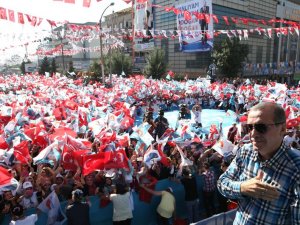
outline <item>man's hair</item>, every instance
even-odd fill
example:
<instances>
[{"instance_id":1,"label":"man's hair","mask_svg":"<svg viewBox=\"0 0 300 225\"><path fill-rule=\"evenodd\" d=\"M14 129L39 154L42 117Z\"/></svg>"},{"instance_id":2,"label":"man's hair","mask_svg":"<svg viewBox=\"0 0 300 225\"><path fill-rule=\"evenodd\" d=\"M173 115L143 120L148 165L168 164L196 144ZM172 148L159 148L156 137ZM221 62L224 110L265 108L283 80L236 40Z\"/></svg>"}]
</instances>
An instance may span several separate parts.
<instances>
[{"instance_id":1,"label":"man's hair","mask_svg":"<svg viewBox=\"0 0 300 225\"><path fill-rule=\"evenodd\" d=\"M273 109L273 122L276 123L285 123L286 119L286 117L284 109L279 105L275 103L266 102L262 102L254 106L250 109L250 111L254 111L263 110L272 107Z\"/></svg>"},{"instance_id":2,"label":"man's hair","mask_svg":"<svg viewBox=\"0 0 300 225\"><path fill-rule=\"evenodd\" d=\"M122 195L128 192L128 189L127 189L126 185L119 183L117 183L116 186L116 193Z\"/></svg>"}]
</instances>

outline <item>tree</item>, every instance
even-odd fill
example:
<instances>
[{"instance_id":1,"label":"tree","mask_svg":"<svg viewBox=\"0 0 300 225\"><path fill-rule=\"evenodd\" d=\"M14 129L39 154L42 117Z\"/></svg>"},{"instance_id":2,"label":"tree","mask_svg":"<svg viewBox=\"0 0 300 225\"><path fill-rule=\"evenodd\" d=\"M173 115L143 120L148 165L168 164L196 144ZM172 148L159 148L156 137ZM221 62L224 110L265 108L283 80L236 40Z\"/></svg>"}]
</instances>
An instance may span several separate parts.
<instances>
[{"instance_id":1,"label":"tree","mask_svg":"<svg viewBox=\"0 0 300 225\"><path fill-rule=\"evenodd\" d=\"M44 75L46 71L47 72L50 72L50 65L49 61L47 57L44 57L41 63L40 70L39 69L39 74Z\"/></svg>"},{"instance_id":2,"label":"tree","mask_svg":"<svg viewBox=\"0 0 300 225\"><path fill-rule=\"evenodd\" d=\"M31 62L30 60L25 61L27 62L23 61L22 62L20 66L21 73L24 74L26 73L26 69L25 65L28 64L32 63Z\"/></svg>"},{"instance_id":3,"label":"tree","mask_svg":"<svg viewBox=\"0 0 300 225\"><path fill-rule=\"evenodd\" d=\"M93 77L91 79L98 81L101 81L102 77L101 76L101 68L100 63L97 63L96 59L90 67L89 70L90 75L91 74L93 74Z\"/></svg>"},{"instance_id":4,"label":"tree","mask_svg":"<svg viewBox=\"0 0 300 225\"><path fill-rule=\"evenodd\" d=\"M20 69L22 74L25 74L25 63L23 60L20 66Z\"/></svg>"},{"instance_id":5,"label":"tree","mask_svg":"<svg viewBox=\"0 0 300 225\"><path fill-rule=\"evenodd\" d=\"M147 64L145 68L144 72L147 77L151 77L155 79L159 79L166 74L167 65L165 62L165 55L163 50L162 49L158 49L156 48L148 55L146 56L146 60Z\"/></svg>"},{"instance_id":6,"label":"tree","mask_svg":"<svg viewBox=\"0 0 300 225\"><path fill-rule=\"evenodd\" d=\"M69 64L69 72L74 72L75 70L75 68L73 66L73 61L70 61Z\"/></svg>"},{"instance_id":7,"label":"tree","mask_svg":"<svg viewBox=\"0 0 300 225\"><path fill-rule=\"evenodd\" d=\"M225 76L229 77L233 77L237 76L240 71L242 67L242 63L244 62L248 55L249 51L249 46L246 44L241 44L239 39L235 38L231 39L227 38L218 45L214 47L214 50L212 54L212 57L216 65Z\"/></svg>"},{"instance_id":8,"label":"tree","mask_svg":"<svg viewBox=\"0 0 300 225\"><path fill-rule=\"evenodd\" d=\"M130 73L131 69L131 65L132 65L130 57L125 55L124 53L119 50L113 52L111 58L112 56L112 73L115 74L121 75L123 70L126 75Z\"/></svg>"},{"instance_id":9,"label":"tree","mask_svg":"<svg viewBox=\"0 0 300 225\"><path fill-rule=\"evenodd\" d=\"M50 73L53 74L57 72L57 70L55 58L52 58L51 65L51 69Z\"/></svg>"}]
</instances>

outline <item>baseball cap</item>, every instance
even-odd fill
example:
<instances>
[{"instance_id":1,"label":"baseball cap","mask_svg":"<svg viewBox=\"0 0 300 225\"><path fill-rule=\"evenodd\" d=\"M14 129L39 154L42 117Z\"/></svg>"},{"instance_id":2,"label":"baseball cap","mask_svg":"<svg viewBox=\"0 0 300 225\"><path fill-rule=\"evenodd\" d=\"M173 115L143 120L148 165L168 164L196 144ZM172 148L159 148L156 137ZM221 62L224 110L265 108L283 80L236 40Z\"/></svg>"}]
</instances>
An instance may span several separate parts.
<instances>
[{"instance_id":1,"label":"baseball cap","mask_svg":"<svg viewBox=\"0 0 300 225\"><path fill-rule=\"evenodd\" d=\"M170 187L168 187L169 191L172 193L173 193L173 189Z\"/></svg>"},{"instance_id":2,"label":"baseball cap","mask_svg":"<svg viewBox=\"0 0 300 225\"><path fill-rule=\"evenodd\" d=\"M27 181L23 183L23 189L25 189L33 187L31 182L29 181Z\"/></svg>"},{"instance_id":3,"label":"baseball cap","mask_svg":"<svg viewBox=\"0 0 300 225\"><path fill-rule=\"evenodd\" d=\"M59 172L56 176L56 178L64 178Z\"/></svg>"}]
</instances>

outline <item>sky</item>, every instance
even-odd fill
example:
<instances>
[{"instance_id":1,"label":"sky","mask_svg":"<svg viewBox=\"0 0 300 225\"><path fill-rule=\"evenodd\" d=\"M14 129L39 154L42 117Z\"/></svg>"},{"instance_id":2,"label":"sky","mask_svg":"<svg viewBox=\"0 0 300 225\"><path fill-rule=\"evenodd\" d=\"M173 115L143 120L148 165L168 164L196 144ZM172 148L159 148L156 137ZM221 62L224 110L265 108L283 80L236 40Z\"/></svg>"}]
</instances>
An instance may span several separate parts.
<instances>
[{"instance_id":1,"label":"sky","mask_svg":"<svg viewBox=\"0 0 300 225\"><path fill-rule=\"evenodd\" d=\"M0 7L13 10L15 11L15 17L17 21L17 12L39 17L44 19L39 27L34 27L27 23L27 19L24 17L25 25L20 24L17 22L12 22L0 19L0 50L9 46L15 46L24 43L24 41L30 41L29 39L35 36L40 36L47 35L51 28L46 19L49 19L58 22L63 22L65 21L77 23L94 22L98 22L103 11L112 2L116 3L107 9L104 15L110 14L114 11L115 12L119 11L125 8L131 7L131 3L127 4L122 0L102 0L98 2L97 0L91 0L91 6L88 8L82 6L83 0L75 0L77 4L64 3L63 1L45 0L0 0ZM0 53L0 64L4 59L4 55ZM15 48L16 54L22 54L17 52L17 48ZM6 56L10 56L9 52ZM25 52L24 48L21 51Z\"/></svg>"}]
</instances>

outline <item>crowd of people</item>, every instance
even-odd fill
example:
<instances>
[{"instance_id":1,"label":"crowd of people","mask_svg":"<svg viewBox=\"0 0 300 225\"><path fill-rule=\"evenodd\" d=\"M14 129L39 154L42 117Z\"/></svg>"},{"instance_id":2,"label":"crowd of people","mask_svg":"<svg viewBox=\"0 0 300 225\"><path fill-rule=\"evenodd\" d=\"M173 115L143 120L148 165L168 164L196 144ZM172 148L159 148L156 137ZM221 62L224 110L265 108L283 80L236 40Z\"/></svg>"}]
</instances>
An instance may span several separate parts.
<instances>
[{"instance_id":1,"label":"crowd of people","mask_svg":"<svg viewBox=\"0 0 300 225\"><path fill-rule=\"evenodd\" d=\"M287 214L292 214L293 225L299 223L299 179L289 177L291 173L299 168L298 151L300 144L297 97L300 89L273 82L261 84L254 80L237 80L211 83L207 80L188 81L184 83L148 80L140 77L128 79L114 78L114 88L108 89L97 83L85 85L79 80L55 77L45 78L29 75L24 77L1 77L0 88L1 121L0 130L1 167L18 181L16 186L10 183L1 186L1 200L0 204L1 216L12 215L12 224L33 224L38 220L35 215L25 217L23 211L30 208L38 208L51 193L55 192L60 202L69 201L65 212L69 225L90 224L89 211L89 196L98 196L100 200L99 207L106 207L109 203L113 204L113 224L131 224L133 203L129 192L133 190L138 193L140 201L150 203L153 195L161 196L161 200L157 208L157 224L168 224L172 220L176 220L176 201L171 187L164 190L155 190L155 185L159 180L168 179L183 185L185 192L185 204L187 212L186 223L193 223L218 213L227 211L229 202L239 202L239 207L237 224L246 224L250 221L257 224L276 224L269 221L286 221ZM215 109L231 111L236 115L236 121L224 136L222 123L211 125L209 132L204 132L201 114L203 109ZM91 155L95 156L93 163L105 157L107 152L119 152L124 149L125 155L115 155L90 172L88 164ZM231 142L238 150L232 148L229 155L212 148L220 140ZM178 120L174 129L170 127L170 121L164 116L164 112L178 110ZM203 176L202 201L200 203L195 176ZM253 148L259 151L259 156L253 156L247 152L249 142L253 142ZM121 166L111 163L119 157L127 162ZM285 148L292 149L292 153L286 153L285 159L281 162L281 155ZM272 183L276 171L286 177L275 179L276 185ZM143 119L138 126L134 127L139 117ZM205 208L203 215L199 213L199 207ZM279 161L271 161L276 153ZM273 105L282 105L281 109L274 108ZM261 166L266 159L269 166ZM264 170L264 175L258 174L259 169ZM253 157L261 158L258 164ZM271 170L272 166L282 168ZM265 202L277 199L275 203ZM283 188L278 193L278 185ZM277 207L285 212L277 212ZM268 102L260 106L259 102ZM247 212L254 216L247 217ZM265 185L263 178L269 182ZM236 182L248 181L241 184Z\"/></svg>"}]
</instances>

